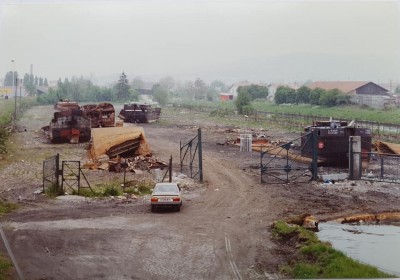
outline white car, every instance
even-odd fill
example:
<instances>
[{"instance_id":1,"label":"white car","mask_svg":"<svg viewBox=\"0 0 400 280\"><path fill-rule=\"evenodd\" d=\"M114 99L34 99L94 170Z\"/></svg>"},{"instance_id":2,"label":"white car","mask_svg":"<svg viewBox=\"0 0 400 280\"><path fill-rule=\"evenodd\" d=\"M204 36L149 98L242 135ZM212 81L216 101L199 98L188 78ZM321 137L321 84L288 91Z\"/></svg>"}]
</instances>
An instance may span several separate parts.
<instances>
[{"instance_id":1,"label":"white car","mask_svg":"<svg viewBox=\"0 0 400 280\"><path fill-rule=\"evenodd\" d=\"M171 207L179 212L182 205L182 199L181 188L175 183L167 183L163 182L161 183L157 183L155 186L151 196L151 211L153 212L159 207Z\"/></svg>"}]
</instances>

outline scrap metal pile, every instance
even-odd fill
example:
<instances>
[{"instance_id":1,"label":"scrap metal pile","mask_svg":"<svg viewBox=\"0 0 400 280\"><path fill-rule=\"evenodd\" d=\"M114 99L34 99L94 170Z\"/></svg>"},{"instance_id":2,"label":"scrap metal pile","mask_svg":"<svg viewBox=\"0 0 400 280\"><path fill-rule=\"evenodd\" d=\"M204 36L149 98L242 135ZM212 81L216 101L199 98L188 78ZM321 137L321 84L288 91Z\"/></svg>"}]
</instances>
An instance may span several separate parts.
<instances>
[{"instance_id":1,"label":"scrap metal pile","mask_svg":"<svg viewBox=\"0 0 400 280\"><path fill-rule=\"evenodd\" d=\"M161 108L155 107L157 108L153 108L151 105L147 104L132 102L133 103L124 104L123 108L120 112L118 117L124 121L124 122L133 123L149 123L157 121L160 117L161 113Z\"/></svg>"},{"instance_id":2,"label":"scrap metal pile","mask_svg":"<svg viewBox=\"0 0 400 280\"><path fill-rule=\"evenodd\" d=\"M400 155L400 144L391 143L387 142L380 141L376 141L374 144L374 146L377 152L381 154L395 154Z\"/></svg>"},{"instance_id":3,"label":"scrap metal pile","mask_svg":"<svg viewBox=\"0 0 400 280\"><path fill-rule=\"evenodd\" d=\"M125 171L132 172L137 174L141 174L143 170L144 171L149 171L152 169L162 169L168 166L167 164L158 160L158 159L151 156L138 156L131 158L126 158L118 157L108 160L108 171L119 172Z\"/></svg>"},{"instance_id":4,"label":"scrap metal pile","mask_svg":"<svg viewBox=\"0 0 400 280\"><path fill-rule=\"evenodd\" d=\"M116 172L120 172L124 170L139 173L139 170L149 170L155 168L162 168L168 165L159 161L155 158L153 158L148 144L144 134L143 128L139 127L111 127L109 128L92 128L92 139L89 151L89 154L91 161L84 165L85 168L107 170Z\"/></svg>"},{"instance_id":5,"label":"scrap metal pile","mask_svg":"<svg viewBox=\"0 0 400 280\"><path fill-rule=\"evenodd\" d=\"M109 103L101 103L99 104L90 104L84 105L83 104L82 109L85 115L86 116L91 119L91 127L111 127L115 126L115 110L113 105Z\"/></svg>"},{"instance_id":6,"label":"scrap metal pile","mask_svg":"<svg viewBox=\"0 0 400 280\"><path fill-rule=\"evenodd\" d=\"M90 140L91 136L91 123L90 118L87 117L81 109L77 102L66 100L61 100L53 107L56 111L49 125L42 128L45 132L52 143L65 143L63 142L77 143L86 142Z\"/></svg>"}]
</instances>

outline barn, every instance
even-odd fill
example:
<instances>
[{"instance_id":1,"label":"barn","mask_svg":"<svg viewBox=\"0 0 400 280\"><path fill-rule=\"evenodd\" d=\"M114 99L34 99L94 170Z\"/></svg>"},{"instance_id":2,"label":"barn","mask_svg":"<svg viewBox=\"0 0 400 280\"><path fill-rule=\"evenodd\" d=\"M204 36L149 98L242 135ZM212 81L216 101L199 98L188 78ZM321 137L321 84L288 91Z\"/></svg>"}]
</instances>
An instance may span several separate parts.
<instances>
[{"instance_id":1,"label":"barn","mask_svg":"<svg viewBox=\"0 0 400 280\"><path fill-rule=\"evenodd\" d=\"M319 88L327 90L337 89L341 91L342 93L351 95L351 101L360 105L364 105L368 106L372 108L377 108L381 109L389 106L394 105L394 99L390 94L389 96L388 90L375 83L366 81L319 81L318 82L314 82L309 85L311 89Z\"/></svg>"}]
</instances>

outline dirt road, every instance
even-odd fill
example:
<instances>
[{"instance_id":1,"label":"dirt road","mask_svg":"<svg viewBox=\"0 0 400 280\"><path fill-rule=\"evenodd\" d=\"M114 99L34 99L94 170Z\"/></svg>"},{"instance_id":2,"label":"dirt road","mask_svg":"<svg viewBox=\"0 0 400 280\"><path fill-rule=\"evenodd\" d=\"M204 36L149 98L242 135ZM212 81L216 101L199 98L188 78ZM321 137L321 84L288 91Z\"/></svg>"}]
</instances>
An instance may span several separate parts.
<instances>
[{"instance_id":1,"label":"dirt road","mask_svg":"<svg viewBox=\"0 0 400 280\"><path fill-rule=\"evenodd\" d=\"M41 187L41 160L58 151L63 159L85 160L84 145L52 145L44 142L38 130L47 123L51 106L30 109L20 123L20 131L15 140L19 148L14 155L16 162L0 170L2 198L20 202L22 206L18 211L2 218L2 226L17 263L26 279L263 279L277 277L278 266L285 261L285 249L272 242L269 230L270 223L277 219L308 212L322 218L334 217L344 214L368 211L391 210L398 208L400 191L393 193L393 186L379 185L379 191L372 185L366 192L364 186L354 187L353 191L329 189L317 183L298 185L267 185L259 183L259 170L250 167L259 162L259 155L255 153L240 153L235 146L220 146L215 143L223 143L229 136L223 127L213 124L190 112L182 112L181 117L163 121L157 124L147 124L143 126L154 155L166 161L171 154L175 160L179 157L179 140L193 137L198 126L203 127L204 151L204 186L185 190L185 200L181 212L168 212L151 213L148 200L127 201L115 199L95 200L71 196L64 196L58 199L50 199L32 194ZM118 174L93 172L89 174L89 180L102 180L118 178ZM284 137L278 130L267 132Z\"/></svg>"}]
</instances>

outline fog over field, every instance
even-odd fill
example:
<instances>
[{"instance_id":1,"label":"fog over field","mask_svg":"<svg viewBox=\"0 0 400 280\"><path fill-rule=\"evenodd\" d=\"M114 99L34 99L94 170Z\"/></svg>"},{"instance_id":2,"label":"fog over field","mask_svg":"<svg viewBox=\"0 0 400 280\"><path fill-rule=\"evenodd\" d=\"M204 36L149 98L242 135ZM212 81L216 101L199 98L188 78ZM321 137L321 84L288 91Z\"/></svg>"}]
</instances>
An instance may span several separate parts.
<instances>
[{"instance_id":1,"label":"fog over field","mask_svg":"<svg viewBox=\"0 0 400 280\"><path fill-rule=\"evenodd\" d=\"M228 82L244 80L255 81L354 80L371 80L384 83L400 80L400 1L267 1L245 0L166 0L87 1L12 1L2 0L0 4L0 79L8 71L15 69L20 73L29 73L31 63L36 74L52 80L82 75L98 83L108 83L116 80L120 72L125 71L130 79L138 75L145 80L155 81L167 75L180 80L201 78L207 81L218 79Z\"/></svg>"}]
</instances>

